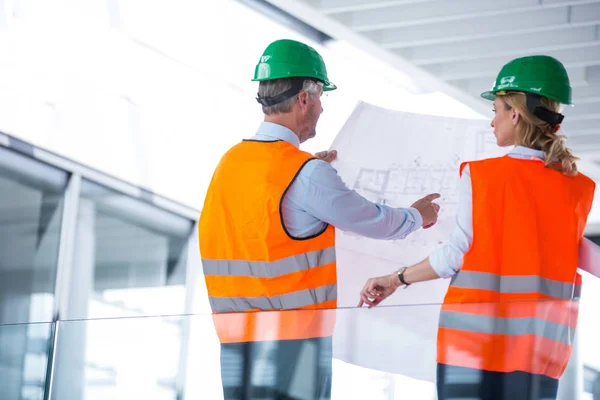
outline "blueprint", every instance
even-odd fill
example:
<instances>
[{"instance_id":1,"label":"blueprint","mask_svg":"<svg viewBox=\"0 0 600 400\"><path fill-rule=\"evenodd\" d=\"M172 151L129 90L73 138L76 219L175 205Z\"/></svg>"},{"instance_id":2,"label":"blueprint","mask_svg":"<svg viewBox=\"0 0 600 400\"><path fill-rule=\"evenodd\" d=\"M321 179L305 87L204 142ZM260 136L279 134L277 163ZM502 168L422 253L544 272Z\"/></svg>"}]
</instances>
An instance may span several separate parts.
<instances>
[{"instance_id":1,"label":"blueprint","mask_svg":"<svg viewBox=\"0 0 600 400\"><path fill-rule=\"evenodd\" d=\"M489 121L448 118L387 110L360 101L330 147L338 152L337 160L332 163L346 185L371 201L395 207L407 207L420 198L431 193L440 193L441 198L435 201L442 206L437 224L428 230L419 229L403 240L389 241L367 239L350 232L336 231L336 244L338 263L338 308L357 307L359 292L368 278L386 274L420 261L446 243L452 230L459 201L458 190L460 164L465 161L503 155L507 151L497 147ZM439 309L450 280L439 280L414 285L406 289L400 289L381 306L368 310L339 310L334 338L334 356L338 359L353 364L430 381L435 380L435 342Z\"/></svg>"}]
</instances>

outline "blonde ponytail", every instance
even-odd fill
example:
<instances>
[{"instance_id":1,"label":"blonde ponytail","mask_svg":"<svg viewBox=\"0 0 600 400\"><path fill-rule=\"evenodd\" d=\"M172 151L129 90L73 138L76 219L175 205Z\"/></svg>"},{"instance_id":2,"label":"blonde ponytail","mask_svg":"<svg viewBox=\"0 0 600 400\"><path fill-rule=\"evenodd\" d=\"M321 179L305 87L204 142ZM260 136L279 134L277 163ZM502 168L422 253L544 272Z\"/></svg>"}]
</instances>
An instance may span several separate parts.
<instances>
[{"instance_id":1,"label":"blonde ponytail","mask_svg":"<svg viewBox=\"0 0 600 400\"><path fill-rule=\"evenodd\" d=\"M528 109L526 105L526 97L524 93L513 92L502 96L501 97L509 109L513 108L519 111L520 119L517 125L517 137L516 144L526 147L544 151L545 157L544 162L545 166L561 171L564 175L576 175L578 172L576 161L578 160L566 146L566 136L558 134L558 129L555 127L533 115ZM554 112L560 112L561 103L542 97L541 101L544 107ZM560 161L560 167L555 164L556 160Z\"/></svg>"}]
</instances>

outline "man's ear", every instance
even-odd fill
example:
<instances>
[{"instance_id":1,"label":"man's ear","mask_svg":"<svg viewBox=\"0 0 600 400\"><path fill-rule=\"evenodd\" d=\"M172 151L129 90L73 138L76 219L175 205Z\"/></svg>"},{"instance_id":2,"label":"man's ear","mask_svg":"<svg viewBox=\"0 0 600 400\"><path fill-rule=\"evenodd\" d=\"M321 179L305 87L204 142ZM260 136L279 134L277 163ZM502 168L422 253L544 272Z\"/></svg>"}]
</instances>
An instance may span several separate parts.
<instances>
[{"instance_id":1,"label":"man's ear","mask_svg":"<svg viewBox=\"0 0 600 400\"><path fill-rule=\"evenodd\" d=\"M309 103L309 94L305 91L301 91L298 95L298 101L299 103L302 108L306 108Z\"/></svg>"}]
</instances>

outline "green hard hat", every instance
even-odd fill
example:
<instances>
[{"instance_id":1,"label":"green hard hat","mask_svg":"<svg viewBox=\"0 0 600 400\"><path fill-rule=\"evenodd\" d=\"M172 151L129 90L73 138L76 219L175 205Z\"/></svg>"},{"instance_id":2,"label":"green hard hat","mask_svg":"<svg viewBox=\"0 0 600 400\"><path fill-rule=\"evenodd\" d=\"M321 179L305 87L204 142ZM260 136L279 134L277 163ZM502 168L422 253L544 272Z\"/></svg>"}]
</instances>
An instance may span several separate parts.
<instances>
[{"instance_id":1,"label":"green hard hat","mask_svg":"<svg viewBox=\"0 0 600 400\"><path fill-rule=\"evenodd\" d=\"M495 96L501 92L507 92L514 91L532 93L540 95L567 105L571 104L571 88L569 78L566 70L562 63L553 57L541 55L534 55L515 59L504 65L498 75L492 89L481 94L481 97L490 100L494 100Z\"/></svg>"},{"instance_id":2,"label":"green hard hat","mask_svg":"<svg viewBox=\"0 0 600 400\"><path fill-rule=\"evenodd\" d=\"M255 72L253 81L265 81L284 78L299 77L307 77L314 78L322 82L324 91L334 90L338 87L329 81L325 64L319 53L313 48L303 43L296 41L287 39L283 39L272 42L264 51L255 68Z\"/></svg>"}]
</instances>

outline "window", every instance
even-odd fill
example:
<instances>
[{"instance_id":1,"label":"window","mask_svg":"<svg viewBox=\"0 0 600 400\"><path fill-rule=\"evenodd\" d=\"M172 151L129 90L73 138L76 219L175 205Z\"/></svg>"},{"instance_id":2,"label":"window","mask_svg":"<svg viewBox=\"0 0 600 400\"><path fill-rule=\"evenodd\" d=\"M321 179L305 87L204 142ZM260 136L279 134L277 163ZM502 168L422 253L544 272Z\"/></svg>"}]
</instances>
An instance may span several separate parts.
<instances>
[{"instance_id":1,"label":"window","mask_svg":"<svg viewBox=\"0 0 600 400\"><path fill-rule=\"evenodd\" d=\"M67 174L59 170L7 149L0 147L0 379L3 399L42 399L46 370L55 296L55 284L63 207L63 196L66 188Z\"/></svg>"},{"instance_id":2,"label":"window","mask_svg":"<svg viewBox=\"0 0 600 400\"><path fill-rule=\"evenodd\" d=\"M180 372L180 354L184 336L182 316L167 317L184 313L187 254L187 246L192 228L192 221L158 208L146 201L121 194L84 179L82 183L75 237L72 271L70 275L65 314L59 323L53 397L59 399L139 398L154 399L176 399L177 391L176 383Z\"/></svg>"}]
</instances>

